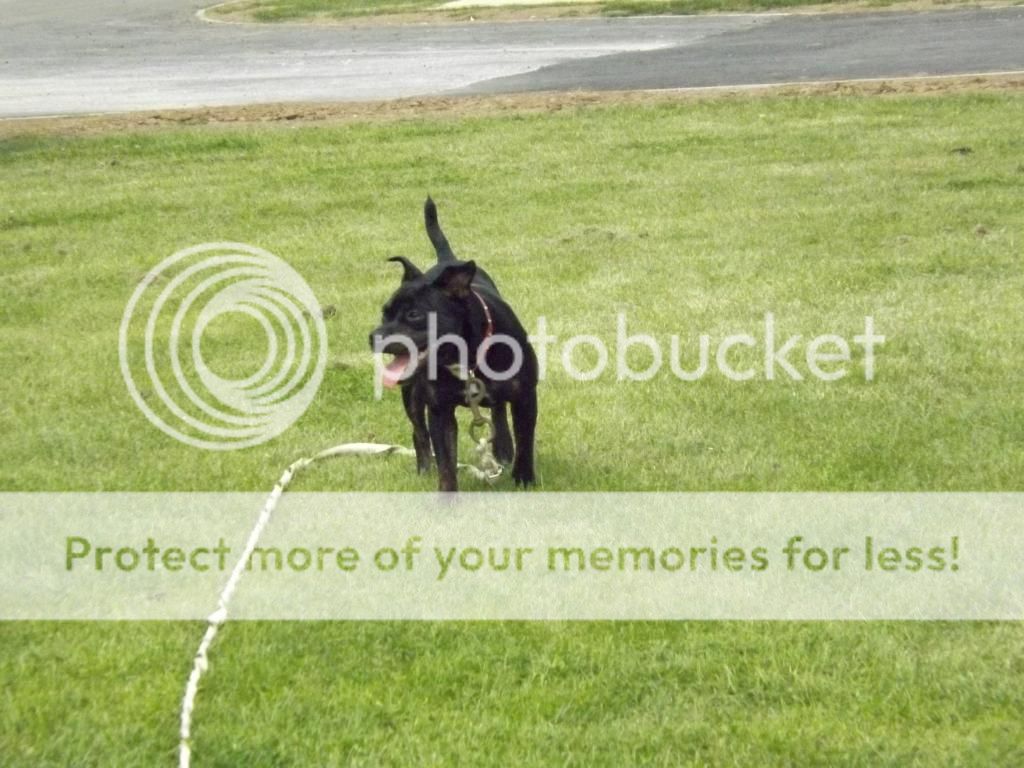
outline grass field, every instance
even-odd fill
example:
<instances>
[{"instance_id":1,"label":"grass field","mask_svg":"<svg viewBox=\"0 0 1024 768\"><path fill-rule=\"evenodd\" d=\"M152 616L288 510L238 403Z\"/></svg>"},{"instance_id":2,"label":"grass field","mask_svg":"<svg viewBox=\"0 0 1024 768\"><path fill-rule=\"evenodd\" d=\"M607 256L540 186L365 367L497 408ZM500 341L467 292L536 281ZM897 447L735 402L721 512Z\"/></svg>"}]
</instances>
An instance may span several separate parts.
<instances>
[{"instance_id":1,"label":"grass field","mask_svg":"<svg viewBox=\"0 0 1024 768\"><path fill-rule=\"evenodd\" d=\"M817 10L836 10L900 6L915 7L945 7L975 4L968 0L850 0L595 0L591 2L560 3L555 0L542 5L534 4L518 6L513 2L505 6L449 9L439 8L443 4L437 0L240 0L211 8L208 15L215 19L251 20L260 22L341 21L372 17L415 16L440 20L466 20L470 18L511 18L537 16L557 17L689 14L712 12L750 12L812 7Z\"/></svg>"},{"instance_id":2,"label":"grass field","mask_svg":"<svg viewBox=\"0 0 1024 768\"><path fill-rule=\"evenodd\" d=\"M398 252L428 262L419 206L430 191L457 252L486 266L527 322L543 314L555 335L589 332L613 341L616 311L628 313L631 331L684 339L756 330L768 310L782 334L861 333L865 314L888 339L877 353L875 381L865 382L858 357L842 381L730 380L616 382L611 374L585 384L553 371L541 388L538 464L541 490L1022 490L1024 411L1020 406L1021 271L1024 99L1014 93L918 98L729 98L650 106L583 108L543 114L311 126L181 129L68 139L27 135L0 142L0 253L4 278L0 286L0 486L1 490L266 490L292 458L341 441L409 442L397 396L374 403L366 337L398 275L383 258ZM197 715L196 749L203 765L412 764L626 765L1015 765L1024 760L1024 634L1013 624L501 624L284 623L229 625L221 636ZM235 453L203 453L176 443L149 425L130 400L117 367L117 328L127 298L150 266L181 247L235 239L268 249L292 264L338 313L328 321L330 364L320 395L296 426L270 444ZM195 623L0 625L0 755L5 766L167 764L173 760L178 700L201 627ZM411 460L354 459L317 466L301 478L302 490L430 490L435 480L416 476ZM221 341L244 350L251 340L241 331Z\"/></svg>"}]
</instances>

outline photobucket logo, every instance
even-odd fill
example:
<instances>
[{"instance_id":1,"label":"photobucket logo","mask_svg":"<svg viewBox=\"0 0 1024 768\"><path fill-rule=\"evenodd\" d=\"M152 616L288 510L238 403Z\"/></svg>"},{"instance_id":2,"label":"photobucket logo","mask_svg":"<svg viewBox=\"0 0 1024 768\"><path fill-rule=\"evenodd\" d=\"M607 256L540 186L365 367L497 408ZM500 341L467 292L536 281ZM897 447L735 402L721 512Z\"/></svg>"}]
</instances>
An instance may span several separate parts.
<instances>
[{"instance_id":1,"label":"photobucket logo","mask_svg":"<svg viewBox=\"0 0 1024 768\"><path fill-rule=\"evenodd\" d=\"M575 381L592 381L604 375L614 359L616 381L648 381L662 372L666 362L673 377L684 382L698 381L716 372L729 380L738 382L759 378L769 381L780 379L804 381L803 369L812 378L829 382L844 378L852 371L853 347L860 347L864 381L874 381L876 348L884 343L886 337L876 332L872 315L863 317L863 333L855 333L850 341L840 334L830 333L817 335L806 340L802 334L782 335L778 330L774 313L765 312L762 326L753 332L730 333L717 340L707 333L697 333L696 351L676 333L668 337L668 354L664 350L663 339L647 333L630 333L626 315L620 312L616 317L615 338L611 349L600 336L589 334L578 334L563 340L548 333L546 318L538 317L537 330L529 338L537 353L540 376L544 376L549 365L549 347L560 348L558 358L565 373ZM644 349L648 361L646 365L635 367L628 358L632 349ZM578 366L577 349L588 348L594 361L590 367Z\"/></svg>"},{"instance_id":2,"label":"photobucket logo","mask_svg":"<svg viewBox=\"0 0 1024 768\"><path fill-rule=\"evenodd\" d=\"M673 333L666 340L647 333L631 333L625 313L616 315L614 335L610 344L597 334L581 333L563 339L548 332L547 318L540 316L528 340L536 355L538 376L543 381L553 364L573 381L592 382L608 374L614 362L615 381L648 381L663 373L683 382L694 382L717 374L737 383L754 379L802 381L807 377L830 383L860 372L865 381L873 381L876 373L876 350L887 338L876 332L873 316L863 317L863 333L854 333L851 339L836 333L819 334L805 340L803 334L780 334L774 314L766 311L761 326L752 332L728 333L717 339L706 333L696 333L696 344ZM451 334L438 335L436 318L430 314L425 346L420 347L412 337L397 332L377 340L377 349L403 349L388 366L379 353L375 361L375 398L380 399L383 386L391 386L421 374L435 381L439 376L438 350L450 346L458 362L448 368L464 371L475 370L494 382L515 377L526 358L519 342L513 337L495 333L472 356L463 337ZM509 349L510 364L495 372L487 364L487 348L503 345ZM640 350L646 361L638 367L630 357L631 350Z\"/></svg>"},{"instance_id":3,"label":"photobucket logo","mask_svg":"<svg viewBox=\"0 0 1024 768\"><path fill-rule=\"evenodd\" d=\"M233 450L260 444L278 436L306 411L321 384L327 357L326 330L315 294L299 274L280 258L262 249L239 243L204 243L175 253L155 266L140 282L126 306L119 331L119 353L121 372L134 402L153 424L182 443L210 450ZM253 325L263 330L263 345L252 345ZM217 354L208 362L211 346Z\"/></svg>"}]
</instances>

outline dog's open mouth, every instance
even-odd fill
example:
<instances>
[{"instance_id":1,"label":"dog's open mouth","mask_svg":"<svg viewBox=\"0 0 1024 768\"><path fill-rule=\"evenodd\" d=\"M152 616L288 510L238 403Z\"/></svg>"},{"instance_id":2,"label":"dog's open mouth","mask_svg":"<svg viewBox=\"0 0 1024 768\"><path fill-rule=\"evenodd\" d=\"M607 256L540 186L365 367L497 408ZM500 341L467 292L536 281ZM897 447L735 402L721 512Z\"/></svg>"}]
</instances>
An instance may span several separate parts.
<instances>
[{"instance_id":1,"label":"dog's open mouth","mask_svg":"<svg viewBox=\"0 0 1024 768\"><path fill-rule=\"evenodd\" d=\"M403 380L408 378L415 371L420 359L420 354L418 350L414 356L411 356L407 353L396 354L392 360L382 371L382 384L387 388L394 388Z\"/></svg>"}]
</instances>

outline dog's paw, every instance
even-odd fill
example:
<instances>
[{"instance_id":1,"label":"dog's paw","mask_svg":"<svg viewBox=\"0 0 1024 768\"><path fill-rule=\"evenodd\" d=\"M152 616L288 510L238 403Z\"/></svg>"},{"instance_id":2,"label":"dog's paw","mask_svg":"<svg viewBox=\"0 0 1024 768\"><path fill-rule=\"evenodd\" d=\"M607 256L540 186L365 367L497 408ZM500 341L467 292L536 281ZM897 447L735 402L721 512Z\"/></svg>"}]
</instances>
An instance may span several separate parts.
<instances>
[{"instance_id":1,"label":"dog's paw","mask_svg":"<svg viewBox=\"0 0 1024 768\"><path fill-rule=\"evenodd\" d=\"M494 455L496 460L501 464L506 467L512 464L514 460L514 450L510 441L503 444L496 439L494 443Z\"/></svg>"},{"instance_id":2,"label":"dog's paw","mask_svg":"<svg viewBox=\"0 0 1024 768\"><path fill-rule=\"evenodd\" d=\"M517 487L521 487L527 488L535 484L535 478L533 468L515 467L512 473L513 479Z\"/></svg>"}]
</instances>

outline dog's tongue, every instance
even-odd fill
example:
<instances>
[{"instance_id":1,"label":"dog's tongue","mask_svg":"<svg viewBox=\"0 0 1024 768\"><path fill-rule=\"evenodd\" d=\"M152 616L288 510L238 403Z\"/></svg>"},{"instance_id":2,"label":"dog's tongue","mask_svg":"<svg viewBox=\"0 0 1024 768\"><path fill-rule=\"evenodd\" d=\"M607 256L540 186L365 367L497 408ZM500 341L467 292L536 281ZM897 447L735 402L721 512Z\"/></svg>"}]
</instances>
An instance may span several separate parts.
<instances>
[{"instance_id":1,"label":"dog's tongue","mask_svg":"<svg viewBox=\"0 0 1024 768\"><path fill-rule=\"evenodd\" d=\"M385 387L390 388L394 388L399 382L410 361L410 356L407 354L395 355L393 360L388 364L382 372L382 382Z\"/></svg>"}]
</instances>

